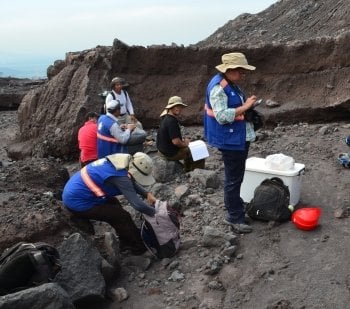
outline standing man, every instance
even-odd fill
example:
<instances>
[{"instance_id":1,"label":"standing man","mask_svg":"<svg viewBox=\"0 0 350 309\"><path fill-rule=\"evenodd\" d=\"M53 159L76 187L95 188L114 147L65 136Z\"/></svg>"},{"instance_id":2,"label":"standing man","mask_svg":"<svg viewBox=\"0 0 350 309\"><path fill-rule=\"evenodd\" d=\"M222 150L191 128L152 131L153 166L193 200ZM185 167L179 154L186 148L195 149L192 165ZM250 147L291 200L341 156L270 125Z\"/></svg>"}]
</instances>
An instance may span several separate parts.
<instances>
[{"instance_id":1,"label":"standing man","mask_svg":"<svg viewBox=\"0 0 350 309\"><path fill-rule=\"evenodd\" d=\"M111 154L120 153L127 153L127 147L124 145L129 141L131 132L136 128L135 124L126 124L118 125L118 117L120 114L121 106L120 102L114 100L110 100L106 105L107 112L105 115L101 115L98 120L97 135L97 150L99 159Z\"/></svg>"},{"instance_id":2,"label":"standing man","mask_svg":"<svg viewBox=\"0 0 350 309\"><path fill-rule=\"evenodd\" d=\"M127 91L122 88L129 86L125 79L120 77L114 77L111 82L111 91L106 97L105 103L115 100L119 101L121 105L120 111L120 115L118 117L118 123L120 124L135 123L142 130L142 125L136 118L134 114L134 110L132 102Z\"/></svg>"},{"instance_id":3,"label":"standing man","mask_svg":"<svg viewBox=\"0 0 350 309\"><path fill-rule=\"evenodd\" d=\"M94 112L89 112L86 117L86 121L83 126L79 129L78 134L78 143L80 151L81 151L80 156L80 162L82 167L97 159L97 126L98 114Z\"/></svg>"},{"instance_id":4,"label":"standing man","mask_svg":"<svg viewBox=\"0 0 350 309\"><path fill-rule=\"evenodd\" d=\"M217 148L221 151L224 164L225 173L224 192L224 201L227 212L224 222L232 227L233 231L240 233L248 233L252 231L251 227L245 223L245 214L243 202L240 196L240 192L245 170L245 164L248 154L250 142L254 141L256 137L252 123L245 120L245 112L254 106L257 97L253 95L247 98L244 93L236 83L244 78L246 71L255 70L254 66L249 65L244 54L235 52L222 55L222 63L215 68L220 72L212 78L207 87L204 121L204 127L205 135L209 144Z\"/></svg>"},{"instance_id":5,"label":"standing man","mask_svg":"<svg viewBox=\"0 0 350 309\"><path fill-rule=\"evenodd\" d=\"M187 137L183 139L178 119L183 109L189 105L183 103L182 98L178 96L172 96L169 100L164 110L160 116L161 118L160 125L157 132L157 148L161 155L170 161L184 160L184 164L185 172L191 171L197 168L204 169L205 165L204 159L200 160L194 162L188 145L189 145L190 141Z\"/></svg>"}]
</instances>

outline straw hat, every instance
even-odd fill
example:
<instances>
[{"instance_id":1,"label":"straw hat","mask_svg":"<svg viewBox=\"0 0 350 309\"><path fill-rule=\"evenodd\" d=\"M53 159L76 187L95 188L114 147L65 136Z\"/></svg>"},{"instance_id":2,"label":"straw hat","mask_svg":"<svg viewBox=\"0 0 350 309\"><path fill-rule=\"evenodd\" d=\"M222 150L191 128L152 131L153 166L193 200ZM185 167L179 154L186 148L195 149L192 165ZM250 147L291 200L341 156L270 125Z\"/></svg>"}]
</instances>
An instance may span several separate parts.
<instances>
[{"instance_id":1,"label":"straw hat","mask_svg":"<svg viewBox=\"0 0 350 309\"><path fill-rule=\"evenodd\" d=\"M169 98L168 103L164 110L161 114L160 117L161 117L168 113L168 110L178 105L183 105L181 106L187 107L188 105L184 103L183 102L181 97L177 96L173 96Z\"/></svg>"},{"instance_id":2,"label":"straw hat","mask_svg":"<svg viewBox=\"0 0 350 309\"><path fill-rule=\"evenodd\" d=\"M246 58L244 54L240 53L230 53L222 55L222 64L216 66L216 69L223 73L224 73L229 69L242 68L248 70L254 70L257 68L256 67L249 65Z\"/></svg>"}]
</instances>

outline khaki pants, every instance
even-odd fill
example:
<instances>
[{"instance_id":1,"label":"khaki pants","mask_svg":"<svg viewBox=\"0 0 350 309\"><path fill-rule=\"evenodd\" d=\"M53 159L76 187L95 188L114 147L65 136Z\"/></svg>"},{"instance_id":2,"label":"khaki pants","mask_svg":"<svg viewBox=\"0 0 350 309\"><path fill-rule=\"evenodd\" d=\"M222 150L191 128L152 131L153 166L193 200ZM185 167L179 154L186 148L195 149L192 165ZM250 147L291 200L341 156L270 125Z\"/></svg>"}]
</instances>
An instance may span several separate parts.
<instances>
[{"instance_id":1,"label":"khaki pants","mask_svg":"<svg viewBox=\"0 0 350 309\"><path fill-rule=\"evenodd\" d=\"M205 159L197 160L198 161L193 161L189 147L185 147L179 149L176 155L170 157L166 156L160 152L158 153L167 160L171 161L175 161L184 160L184 166L185 172L193 171L195 168L204 169L205 167Z\"/></svg>"}]
</instances>

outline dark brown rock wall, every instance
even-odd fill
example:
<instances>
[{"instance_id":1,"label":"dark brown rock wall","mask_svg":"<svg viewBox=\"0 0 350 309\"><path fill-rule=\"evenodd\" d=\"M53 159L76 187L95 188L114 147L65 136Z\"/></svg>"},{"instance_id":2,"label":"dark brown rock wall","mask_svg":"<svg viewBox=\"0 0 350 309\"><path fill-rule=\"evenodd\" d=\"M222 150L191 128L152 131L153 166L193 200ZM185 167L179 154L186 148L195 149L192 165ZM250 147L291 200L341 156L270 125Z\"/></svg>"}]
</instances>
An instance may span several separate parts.
<instances>
[{"instance_id":1,"label":"dark brown rock wall","mask_svg":"<svg viewBox=\"0 0 350 309\"><path fill-rule=\"evenodd\" d=\"M85 113L90 110L99 112L103 101L98 95L102 90L109 89L109 82L113 76L123 76L130 83L129 94L134 103L136 114L146 128L156 127L159 122L159 116L170 96L180 95L190 106L184 110L183 124L188 125L202 123L205 88L210 77L216 73L215 66L219 64L223 53L234 51L240 51L246 54L249 62L257 67L257 71L247 74L246 79L242 84L248 95L255 94L262 98L274 100L280 104L278 108L259 107L266 116L268 126L280 122L290 123L304 121L312 122L324 119L346 119L349 115L350 60L348 56L350 47L349 33L344 33L336 38L322 38L304 42L296 42L283 45L270 44L254 48L212 48L156 47L148 48L115 44L113 48L98 48L78 53L67 54L65 67L41 88L31 92L25 97L19 110L20 127L22 139L34 139L34 153L43 156L51 155L59 157L77 155L77 146L76 137L78 128L82 125Z\"/></svg>"}]
</instances>

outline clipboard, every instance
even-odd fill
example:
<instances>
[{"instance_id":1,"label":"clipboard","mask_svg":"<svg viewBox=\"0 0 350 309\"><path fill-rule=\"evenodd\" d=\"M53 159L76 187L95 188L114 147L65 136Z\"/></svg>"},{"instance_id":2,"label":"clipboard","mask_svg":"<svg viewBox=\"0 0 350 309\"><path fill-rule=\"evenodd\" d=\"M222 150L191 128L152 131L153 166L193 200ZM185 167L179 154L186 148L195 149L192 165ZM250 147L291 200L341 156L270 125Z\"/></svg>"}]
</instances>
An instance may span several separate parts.
<instances>
[{"instance_id":1,"label":"clipboard","mask_svg":"<svg viewBox=\"0 0 350 309\"><path fill-rule=\"evenodd\" d=\"M206 145L204 141L200 140L195 140L197 141L191 141L188 146L191 152L192 157L193 161L197 161L209 157L209 153Z\"/></svg>"}]
</instances>

